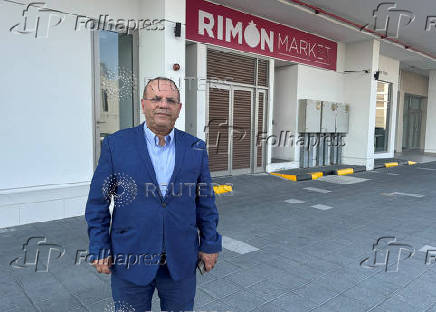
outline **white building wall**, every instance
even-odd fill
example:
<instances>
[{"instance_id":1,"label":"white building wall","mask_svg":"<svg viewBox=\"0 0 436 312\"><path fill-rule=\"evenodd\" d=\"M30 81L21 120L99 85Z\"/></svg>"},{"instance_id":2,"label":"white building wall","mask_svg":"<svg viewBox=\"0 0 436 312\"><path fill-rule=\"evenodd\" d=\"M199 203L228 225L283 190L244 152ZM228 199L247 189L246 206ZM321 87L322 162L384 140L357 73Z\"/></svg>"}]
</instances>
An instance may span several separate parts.
<instances>
[{"instance_id":1,"label":"white building wall","mask_svg":"<svg viewBox=\"0 0 436 312\"><path fill-rule=\"evenodd\" d=\"M207 69L207 46L204 44L198 43L194 43L186 46L186 60L185 99L185 119L186 127L185 131L201 139L206 139L205 135L206 117L207 89L206 85Z\"/></svg>"},{"instance_id":2,"label":"white building wall","mask_svg":"<svg viewBox=\"0 0 436 312\"><path fill-rule=\"evenodd\" d=\"M436 123L434 122L436 119L436 71L432 70L434 71L430 71L429 79L427 110L426 134L425 145L425 152L436 153Z\"/></svg>"},{"instance_id":3,"label":"white building wall","mask_svg":"<svg viewBox=\"0 0 436 312\"><path fill-rule=\"evenodd\" d=\"M181 130L185 130L185 51L185 1L175 0L154 1L149 0L140 2L140 11L141 15L163 17L165 18L165 31L153 31L141 30L139 36L139 62L140 90L142 90L149 79L159 76L164 76L173 79L176 83L180 91L180 97L183 105L178 119L176 122L175 127ZM181 32L181 37L175 38L174 30L176 21L182 23ZM180 64L180 71L173 71L173 64ZM141 122L145 120L145 116L141 113Z\"/></svg>"},{"instance_id":4,"label":"white building wall","mask_svg":"<svg viewBox=\"0 0 436 312\"><path fill-rule=\"evenodd\" d=\"M197 94L196 90L193 86L196 80L192 80L188 77L197 77L197 43L193 43L186 46L185 62L186 70L185 92L185 120L186 124L185 127L185 131L193 135L196 135L197 129Z\"/></svg>"},{"instance_id":5,"label":"white building wall","mask_svg":"<svg viewBox=\"0 0 436 312\"><path fill-rule=\"evenodd\" d=\"M3 44L0 65L4 74L0 76L0 84L3 90L0 94L0 112L3 117L0 128L2 148L0 155L0 216L0 228L20 224L39 221L45 221L83 214L93 171L93 89L91 31L84 29L74 31L76 16L67 14L61 24L50 28L47 36L40 35L37 39L33 34L19 34L8 31L12 26L23 21L22 14L25 6L3 1L0 5L2 16L0 23L0 40ZM46 1L48 8L95 18L106 14L115 19L162 18L159 2L149 0L145 1L129 1L128 5L117 0L71 1L66 0ZM167 39L166 54L156 56L168 62L158 61L166 70L174 61L180 63L182 70L178 75L183 75L184 61L184 37L174 43L173 23L165 33L156 35ZM165 5L171 21L175 19L175 13L184 24L184 9L178 1L167 1ZM138 56L143 67L155 63L151 60L147 63L142 60L151 56L145 54ZM149 41L148 51L155 51L157 43ZM142 76L146 75L147 71L142 70ZM183 49L178 49L179 44L183 45ZM180 122L184 126L183 115ZM149 31L148 35L158 32Z\"/></svg>"},{"instance_id":6,"label":"white building wall","mask_svg":"<svg viewBox=\"0 0 436 312\"><path fill-rule=\"evenodd\" d=\"M280 133L288 131L292 134L296 136L297 132L297 115L296 115L298 104L297 98L298 80L298 65L291 65L275 68L274 81L274 106L272 124L272 133L273 137L269 138L268 144L272 146L271 151L272 158L277 158L289 162L295 161L295 153L294 151L295 145L284 146L284 144L279 144Z\"/></svg>"},{"instance_id":7,"label":"white building wall","mask_svg":"<svg viewBox=\"0 0 436 312\"><path fill-rule=\"evenodd\" d=\"M345 145L343 149L343 163L354 165L363 165L369 170L373 169L374 165L374 133L377 83L373 77L373 73L378 70L380 42L374 40L364 41L346 44L345 71L359 71L354 73L349 73L344 75L344 101L350 105L349 124L349 133L345 139ZM363 70L368 70L370 73L364 73Z\"/></svg>"}]
</instances>

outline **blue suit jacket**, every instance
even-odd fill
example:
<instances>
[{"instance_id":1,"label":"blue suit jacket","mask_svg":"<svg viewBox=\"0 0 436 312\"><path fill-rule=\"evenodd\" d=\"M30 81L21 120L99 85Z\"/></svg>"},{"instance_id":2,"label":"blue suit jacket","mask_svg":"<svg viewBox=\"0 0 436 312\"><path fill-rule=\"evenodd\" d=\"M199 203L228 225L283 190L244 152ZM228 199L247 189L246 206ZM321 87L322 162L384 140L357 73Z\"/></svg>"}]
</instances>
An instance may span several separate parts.
<instances>
[{"instance_id":1,"label":"blue suit jacket","mask_svg":"<svg viewBox=\"0 0 436 312\"><path fill-rule=\"evenodd\" d=\"M136 127L121 130L103 139L100 158L92 179L84 217L88 223L89 251L91 259L97 257L104 258L109 252L114 257L115 263L111 268L112 273L137 284L146 285L153 279L159 267L156 263L161 252L163 236L165 240L168 268L173 279L178 280L195 273L199 250L209 254L222 251L221 236L217 231L218 215L208 164L208 157L205 142L185 132L175 128L175 167L165 197L161 196L152 163L148 153L142 124ZM106 191L111 184L118 187L112 219L112 225ZM200 186L198 194L195 185Z\"/></svg>"}]
</instances>

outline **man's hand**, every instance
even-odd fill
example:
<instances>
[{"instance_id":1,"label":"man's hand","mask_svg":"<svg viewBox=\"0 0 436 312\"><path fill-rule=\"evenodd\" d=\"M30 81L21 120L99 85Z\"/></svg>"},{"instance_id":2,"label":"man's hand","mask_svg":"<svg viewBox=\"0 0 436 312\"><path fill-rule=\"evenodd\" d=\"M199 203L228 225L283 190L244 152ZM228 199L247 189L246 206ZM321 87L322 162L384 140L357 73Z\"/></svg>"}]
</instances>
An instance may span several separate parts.
<instances>
[{"instance_id":1,"label":"man's hand","mask_svg":"<svg viewBox=\"0 0 436 312\"><path fill-rule=\"evenodd\" d=\"M206 272L209 272L213 268L217 261L218 257L218 253L216 253L210 254L199 251L198 255L200 259L204 262Z\"/></svg>"},{"instance_id":2,"label":"man's hand","mask_svg":"<svg viewBox=\"0 0 436 312\"><path fill-rule=\"evenodd\" d=\"M111 274L110 266L112 265L112 257L110 256L104 259L94 260L92 264L96 267L96 269L98 272L99 273Z\"/></svg>"}]
</instances>

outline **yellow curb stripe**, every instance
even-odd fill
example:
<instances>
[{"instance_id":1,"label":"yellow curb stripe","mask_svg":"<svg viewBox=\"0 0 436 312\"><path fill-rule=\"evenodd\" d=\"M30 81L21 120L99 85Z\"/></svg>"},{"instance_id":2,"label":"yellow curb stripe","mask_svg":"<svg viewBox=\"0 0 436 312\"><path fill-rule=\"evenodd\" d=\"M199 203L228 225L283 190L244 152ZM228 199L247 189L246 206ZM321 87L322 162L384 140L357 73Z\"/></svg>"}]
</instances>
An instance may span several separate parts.
<instances>
[{"instance_id":1,"label":"yellow curb stripe","mask_svg":"<svg viewBox=\"0 0 436 312\"><path fill-rule=\"evenodd\" d=\"M217 194L221 194L234 191L233 190L231 185L215 185L217 186L213 186L214 192Z\"/></svg>"},{"instance_id":2,"label":"yellow curb stripe","mask_svg":"<svg viewBox=\"0 0 436 312\"><path fill-rule=\"evenodd\" d=\"M398 162L391 162L389 163L385 163L385 167L388 168L394 167L399 165Z\"/></svg>"},{"instance_id":3,"label":"yellow curb stripe","mask_svg":"<svg viewBox=\"0 0 436 312\"><path fill-rule=\"evenodd\" d=\"M313 175L312 176L312 180L315 180L323 176L325 174L322 172L314 172L309 174Z\"/></svg>"},{"instance_id":4,"label":"yellow curb stripe","mask_svg":"<svg viewBox=\"0 0 436 312\"><path fill-rule=\"evenodd\" d=\"M269 174L277 176L293 181L297 181L297 177L298 176L294 175L283 174L272 172Z\"/></svg>"},{"instance_id":5,"label":"yellow curb stripe","mask_svg":"<svg viewBox=\"0 0 436 312\"><path fill-rule=\"evenodd\" d=\"M418 162L413 161L408 161L408 165L414 165Z\"/></svg>"},{"instance_id":6,"label":"yellow curb stripe","mask_svg":"<svg viewBox=\"0 0 436 312\"><path fill-rule=\"evenodd\" d=\"M352 174L354 173L354 169L352 168L344 168L346 169L341 169L337 170L337 175L342 175L340 176L345 175Z\"/></svg>"}]
</instances>

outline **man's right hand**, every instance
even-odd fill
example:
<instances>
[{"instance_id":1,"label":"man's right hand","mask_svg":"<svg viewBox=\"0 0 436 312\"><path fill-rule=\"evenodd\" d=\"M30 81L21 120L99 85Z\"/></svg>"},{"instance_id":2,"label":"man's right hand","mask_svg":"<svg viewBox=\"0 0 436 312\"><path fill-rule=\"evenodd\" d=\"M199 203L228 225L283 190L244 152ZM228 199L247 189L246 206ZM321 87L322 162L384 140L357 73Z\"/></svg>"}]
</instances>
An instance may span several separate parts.
<instances>
[{"instance_id":1,"label":"man's right hand","mask_svg":"<svg viewBox=\"0 0 436 312\"><path fill-rule=\"evenodd\" d=\"M96 267L96 269L98 272L99 273L111 274L110 266L112 265L112 257L110 256L104 259L95 260L91 263Z\"/></svg>"}]
</instances>

